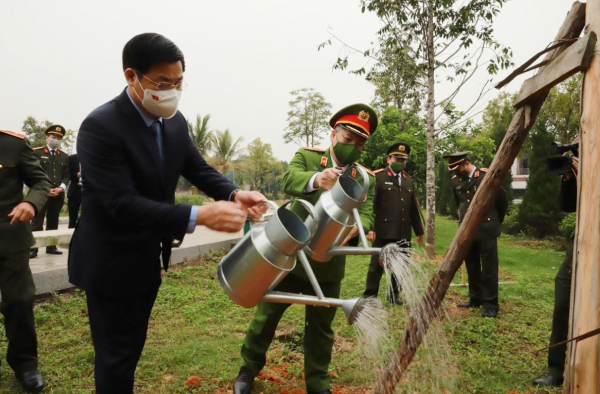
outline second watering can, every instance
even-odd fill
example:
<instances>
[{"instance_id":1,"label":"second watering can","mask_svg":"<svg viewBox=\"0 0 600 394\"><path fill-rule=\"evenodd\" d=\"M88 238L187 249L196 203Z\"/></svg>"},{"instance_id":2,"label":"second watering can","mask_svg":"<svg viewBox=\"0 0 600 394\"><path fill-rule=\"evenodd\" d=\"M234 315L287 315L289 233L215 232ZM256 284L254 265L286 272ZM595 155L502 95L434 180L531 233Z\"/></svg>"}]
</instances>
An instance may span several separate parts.
<instances>
[{"instance_id":1,"label":"second watering can","mask_svg":"<svg viewBox=\"0 0 600 394\"><path fill-rule=\"evenodd\" d=\"M309 214L310 223L304 221L293 212L286 208L289 202L279 207L275 204L276 209L275 213L264 226L259 225L253 226L222 260L218 266L218 276L220 284L228 295L236 304L249 308L257 305L265 293L274 287L295 267L297 253L309 243L314 235L317 225L315 208L305 200L295 200L302 204Z\"/></svg>"},{"instance_id":2,"label":"second watering can","mask_svg":"<svg viewBox=\"0 0 600 394\"><path fill-rule=\"evenodd\" d=\"M362 167L349 166L340 177L332 189L323 193L315 206L316 216L307 219L307 226L313 226L318 221L316 233L305 249L307 256L318 262L328 262L333 256L327 252L333 247L340 245L356 223L354 211L366 200L370 185L368 173ZM362 186L351 174L358 171L363 179Z\"/></svg>"}]
</instances>

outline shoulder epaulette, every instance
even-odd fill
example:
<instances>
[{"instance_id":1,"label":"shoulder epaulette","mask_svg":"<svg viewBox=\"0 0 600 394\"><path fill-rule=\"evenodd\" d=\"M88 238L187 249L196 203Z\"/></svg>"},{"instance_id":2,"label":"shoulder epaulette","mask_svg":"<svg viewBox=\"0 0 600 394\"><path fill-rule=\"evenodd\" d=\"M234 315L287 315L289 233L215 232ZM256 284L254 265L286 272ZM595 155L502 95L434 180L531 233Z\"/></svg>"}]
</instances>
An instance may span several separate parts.
<instances>
[{"instance_id":1,"label":"shoulder epaulette","mask_svg":"<svg viewBox=\"0 0 600 394\"><path fill-rule=\"evenodd\" d=\"M453 179L454 179L458 176L456 175L454 175L450 178Z\"/></svg>"},{"instance_id":2,"label":"shoulder epaulette","mask_svg":"<svg viewBox=\"0 0 600 394\"><path fill-rule=\"evenodd\" d=\"M488 170L488 168L481 168L480 170L484 172L487 172Z\"/></svg>"},{"instance_id":3,"label":"shoulder epaulette","mask_svg":"<svg viewBox=\"0 0 600 394\"><path fill-rule=\"evenodd\" d=\"M35 150L43 149L46 147L40 146L42 147L37 147L31 149Z\"/></svg>"},{"instance_id":4,"label":"shoulder epaulette","mask_svg":"<svg viewBox=\"0 0 600 394\"><path fill-rule=\"evenodd\" d=\"M359 166L367 171L370 175L375 176L375 173L366 167L358 163L354 163L358 166Z\"/></svg>"},{"instance_id":5,"label":"shoulder epaulette","mask_svg":"<svg viewBox=\"0 0 600 394\"><path fill-rule=\"evenodd\" d=\"M412 177L407 173L403 171L402 174L402 175L404 179L409 178L407 179L412 179Z\"/></svg>"},{"instance_id":6,"label":"shoulder epaulette","mask_svg":"<svg viewBox=\"0 0 600 394\"><path fill-rule=\"evenodd\" d=\"M320 153L324 153L326 150L321 148L313 147L303 147L302 149L310 151L312 151Z\"/></svg>"},{"instance_id":7,"label":"shoulder epaulette","mask_svg":"<svg viewBox=\"0 0 600 394\"><path fill-rule=\"evenodd\" d=\"M7 130L0 129L0 132L9 135L22 139L25 139L26 137L25 133L20 132L16 132Z\"/></svg>"},{"instance_id":8,"label":"shoulder epaulette","mask_svg":"<svg viewBox=\"0 0 600 394\"><path fill-rule=\"evenodd\" d=\"M384 169L379 169L372 172L375 174L377 174L382 172L386 170Z\"/></svg>"}]
</instances>

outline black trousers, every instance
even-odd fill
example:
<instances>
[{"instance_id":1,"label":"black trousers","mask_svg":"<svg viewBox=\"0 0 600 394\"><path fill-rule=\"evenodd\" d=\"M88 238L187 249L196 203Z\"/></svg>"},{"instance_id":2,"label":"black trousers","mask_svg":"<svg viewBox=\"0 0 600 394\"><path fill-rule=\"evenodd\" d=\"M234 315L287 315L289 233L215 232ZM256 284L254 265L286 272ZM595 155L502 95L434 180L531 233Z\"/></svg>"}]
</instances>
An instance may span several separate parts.
<instances>
[{"instance_id":1,"label":"black trousers","mask_svg":"<svg viewBox=\"0 0 600 394\"><path fill-rule=\"evenodd\" d=\"M497 238L485 240L478 240L474 241L465 261L468 274L469 290L469 294L471 301L480 302L485 306L489 305L498 306L498 261Z\"/></svg>"},{"instance_id":2,"label":"black trousers","mask_svg":"<svg viewBox=\"0 0 600 394\"><path fill-rule=\"evenodd\" d=\"M133 394L135 370L145 344L149 319L160 285L160 281L155 285L150 287L146 293L127 298L109 297L92 293L86 292L88 311L93 344L95 352L95 381L97 394Z\"/></svg>"},{"instance_id":3,"label":"black trousers","mask_svg":"<svg viewBox=\"0 0 600 394\"><path fill-rule=\"evenodd\" d=\"M2 301L0 305L0 310L4 317L5 330L8 341L7 360L11 368L17 373L24 373L38 368L37 341L34 320L33 307L35 295L35 287L29 265L29 249L5 256L0 256L0 290L2 297Z\"/></svg>"},{"instance_id":4,"label":"black trousers","mask_svg":"<svg viewBox=\"0 0 600 394\"><path fill-rule=\"evenodd\" d=\"M65 195L64 192L55 197L49 197L47 202L44 206L32 221L32 231L42 231L44 230L43 226L44 218L46 218L46 230L53 230L58 229L59 220L60 212L64 204ZM55 247L47 247L46 250L48 250ZM33 248L36 250L38 248Z\"/></svg>"},{"instance_id":5,"label":"black trousers","mask_svg":"<svg viewBox=\"0 0 600 394\"><path fill-rule=\"evenodd\" d=\"M69 198L67 203L68 207L69 219L69 223L68 228L75 228L79 214L79 210L81 205L81 195L80 186L72 186L80 189L73 192Z\"/></svg>"},{"instance_id":6,"label":"black trousers","mask_svg":"<svg viewBox=\"0 0 600 394\"><path fill-rule=\"evenodd\" d=\"M367 275L366 286L363 296L366 297L377 297L379 291L380 283L384 270L380 264L378 255L372 255ZM399 240L381 239L376 238L372 246L375 247L382 247L390 243L395 243ZM397 280L395 278L392 282L392 289L394 296L398 295L401 289L398 288ZM403 240L403 247L410 247L410 241Z\"/></svg>"},{"instance_id":7,"label":"black trousers","mask_svg":"<svg viewBox=\"0 0 600 394\"><path fill-rule=\"evenodd\" d=\"M550 340L550 346L568 339L569 318L570 304L571 285L573 250L573 240L571 240L564 260L555 278L555 301L552 324L552 330ZM567 345L565 344L549 349L548 362L549 374L556 377L562 378L564 373Z\"/></svg>"}]
</instances>

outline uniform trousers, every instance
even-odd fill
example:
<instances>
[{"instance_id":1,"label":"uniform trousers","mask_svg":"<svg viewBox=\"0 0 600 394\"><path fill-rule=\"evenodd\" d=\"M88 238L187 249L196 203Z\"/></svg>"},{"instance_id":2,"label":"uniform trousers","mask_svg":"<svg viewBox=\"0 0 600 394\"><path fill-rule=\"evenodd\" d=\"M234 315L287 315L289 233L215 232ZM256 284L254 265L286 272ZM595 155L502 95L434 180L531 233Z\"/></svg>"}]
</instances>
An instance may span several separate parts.
<instances>
[{"instance_id":1,"label":"uniform trousers","mask_svg":"<svg viewBox=\"0 0 600 394\"><path fill-rule=\"evenodd\" d=\"M497 238L478 240L474 241L469 251L465 261L468 274L469 290L469 296L471 300L476 303L480 303L485 306L498 306L498 261Z\"/></svg>"},{"instance_id":2,"label":"uniform trousers","mask_svg":"<svg viewBox=\"0 0 600 394\"><path fill-rule=\"evenodd\" d=\"M2 298L0 310L4 317L4 321L8 346L6 358L10 366L17 374L37 369L38 365L37 342L34 320L33 307L35 295L35 287L29 265L29 250L27 249L8 255L0 256L0 290Z\"/></svg>"},{"instance_id":3,"label":"uniform trousers","mask_svg":"<svg viewBox=\"0 0 600 394\"><path fill-rule=\"evenodd\" d=\"M332 325L337 309L332 307L305 306L304 359L305 379L307 391L311 393L329 389L330 381L328 372L334 339ZM254 376L260 372L266 363L266 353L273 339L278 323L289 304L262 302L258 305L243 343L241 353L244 362L243 366ZM289 274L273 289L278 291L316 295L310 282ZM319 283L325 297L339 298L340 290L340 282Z\"/></svg>"}]
</instances>

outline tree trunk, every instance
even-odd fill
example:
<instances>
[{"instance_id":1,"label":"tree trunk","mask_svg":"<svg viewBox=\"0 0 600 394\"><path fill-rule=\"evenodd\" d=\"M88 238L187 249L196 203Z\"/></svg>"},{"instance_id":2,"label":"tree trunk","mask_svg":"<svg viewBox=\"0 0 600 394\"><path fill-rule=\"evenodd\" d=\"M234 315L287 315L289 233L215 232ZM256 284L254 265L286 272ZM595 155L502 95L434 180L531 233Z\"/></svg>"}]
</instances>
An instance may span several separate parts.
<instances>
[{"instance_id":1,"label":"tree trunk","mask_svg":"<svg viewBox=\"0 0 600 394\"><path fill-rule=\"evenodd\" d=\"M427 259L433 259L435 256L435 177L435 138L434 134L435 78L434 46L433 21L434 4L433 0L429 0L427 5L428 9L427 38L428 68L428 94L426 106L427 108L427 152L426 175L426 209L427 213L426 222L426 240L425 255Z\"/></svg>"},{"instance_id":2,"label":"tree trunk","mask_svg":"<svg viewBox=\"0 0 600 394\"><path fill-rule=\"evenodd\" d=\"M411 314L403 340L395 351L375 385L373 394L392 394L423 340L430 324L435 317L443 299L456 272L460 267L471 246L484 215L494 203L495 196L504 178L508 172L541 108L546 96L544 95L517 110L489 169L474 197L441 265L431 280L421 303ZM578 37L584 25L585 3L575 2L557 36L557 40ZM545 59L549 62L560 54L568 46L562 46L548 53Z\"/></svg>"},{"instance_id":3,"label":"tree trunk","mask_svg":"<svg viewBox=\"0 0 600 394\"><path fill-rule=\"evenodd\" d=\"M600 162L600 113L598 109L600 102L600 60L597 55L600 45L596 44L596 55L592 59L584 77L582 92L581 134L580 159L578 186L577 225L572 273L571 307L569 337L575 337L600 327L600 289L598 285L600 281L600 209L598 203L600 199L600 182L598 182L598 166ZM571 342L568 349L565 392L575 394L598 393L600 389L600 336L595 336L583 341ZM588 32L600 33L600 0L587 0L586 23Z\"/></svg>"}]
</instances>

